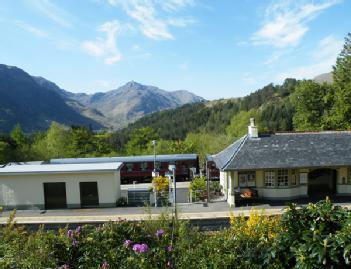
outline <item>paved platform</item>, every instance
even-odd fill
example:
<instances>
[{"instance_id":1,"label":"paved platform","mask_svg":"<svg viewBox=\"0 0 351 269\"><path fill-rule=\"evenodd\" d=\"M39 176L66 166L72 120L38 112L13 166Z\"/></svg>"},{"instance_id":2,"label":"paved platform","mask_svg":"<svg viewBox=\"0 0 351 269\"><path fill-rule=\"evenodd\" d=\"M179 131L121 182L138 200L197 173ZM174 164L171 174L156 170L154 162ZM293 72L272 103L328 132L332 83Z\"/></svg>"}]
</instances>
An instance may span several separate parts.
<instances>
[{"instance_id":1,"label":"paved platform","mask_svg":"<svg viewBox=\"0 0 351 269\"><path fill-rule=\"evenodd\" d=\"M111 221L116 221L121 219L132 220L143 220L151 218L156 219L162 214L166 213L173 214L173 207L165 207L161 208L149 207L120 207L118 208L104 208L82 209L45 210L17 210L15 220L19 224L28 224L81 223L101 223ZM226 201L216 201L208 204L204 203L183 203L177 204L178 215L179 219L193 220L210 219L219 219L227 218L231 215L237 216L241 215L248 216L252 208L259 210L264 214L271 215L282 214L287 205L281 204L268 204L268 203L251 206L247 206L231 208ZM6 224L11 211L0 212L0 224ZM351 201L346 202L337 202L336 205L340 205L351 209ZM298 203L303 205L304 203Z\"/></svg>"}]
</instances>

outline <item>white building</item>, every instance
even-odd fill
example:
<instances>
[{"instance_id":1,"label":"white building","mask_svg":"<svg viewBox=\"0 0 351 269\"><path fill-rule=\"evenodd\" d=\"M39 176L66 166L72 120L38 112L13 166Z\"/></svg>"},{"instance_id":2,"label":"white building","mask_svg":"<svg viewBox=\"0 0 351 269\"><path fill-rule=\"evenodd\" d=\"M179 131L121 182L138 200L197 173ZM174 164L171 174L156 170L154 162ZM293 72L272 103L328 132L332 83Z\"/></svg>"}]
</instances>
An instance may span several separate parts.
<instances>
[{"instance_id":1,"label":"white building","mask_svg":"<svg viewBox=\"0 0 351 269\"><path fill-rule=\"evenodd\" d=\"M11 165L0 168L0 206L6 209L26 209L35 208L44 209L67 208L96 207L112 207L116 205L116 202L120 197L121 190L120 185L120 168L122 163L116 162L112 163L71 164L61 164Z\"/></svg>"},{"instance_id":2,"label":"white building","mask_svg":"<svg viewBox=\"0 0 351 269\"><path fill-rule=\"evenodd\" d=\"M230 205L235 205L243 190L248 189L256 191L260 199L275 200L290 200L302 198L325 198L325 196L351 196L351 131L304 132L282 133L259 135L252 118L247 134L217 154L212 157L220 171L220 183Z\"/></svg>"}]
</instances>

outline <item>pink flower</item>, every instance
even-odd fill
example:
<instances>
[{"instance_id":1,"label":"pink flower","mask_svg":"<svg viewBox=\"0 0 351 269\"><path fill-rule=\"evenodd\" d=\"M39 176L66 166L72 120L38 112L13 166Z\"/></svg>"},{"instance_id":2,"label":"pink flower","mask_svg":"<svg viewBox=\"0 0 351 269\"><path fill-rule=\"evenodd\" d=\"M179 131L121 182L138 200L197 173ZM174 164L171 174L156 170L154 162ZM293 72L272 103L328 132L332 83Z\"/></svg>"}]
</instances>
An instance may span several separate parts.
<instances>
[{"instance_id":1,"label":"pink flower","mask_svg":"<svg viewBox=\"0 0 351 269\"><path fill-rule=\"evenodd\" d=\"M67 233L67 237L72 238L73 238L74 234L72 230L68 230Z\"/></svg>"},{"instance_id":2,"label":"pink flower","mask_svg":"<svg viewBox=\"0 0 351 269\"><path fill-rule=\"evenodd\" d=\"M129 247L133 242L130 240L125 240L124 244L122 244L126 247Z\"/></svg>"},{"instance_id":3,"label":"pink flower","mask_svg":"<svg viewBox=\"0 0 351 269\"><path fill-rule=\"evenodd\" d=\"M110 268L110 265L105 261L101 266L101 268L105 269Z\"/></svg>"},{"instance_id":4,"label":"pink flower","mask_svg":"<svg viewBox=\"0 0 351 269\"><path fill-rule=\"evenodd\" d=\"M148 245L144 243L142 244L136 244L133 246L133 250L138 253L144 253L148 251L149 249Z\"/></svg>"},{"instance_id":5,"label":"pink flower","mask_svg":"<svg viewBox=\"0 0 351 269\"><path fill-rule=\"evenodd\" d=\"M158 229L160 230L157 230L155 234L157 237L160 237L166 232L162 229Z\"/></svg>"}]
</instances>

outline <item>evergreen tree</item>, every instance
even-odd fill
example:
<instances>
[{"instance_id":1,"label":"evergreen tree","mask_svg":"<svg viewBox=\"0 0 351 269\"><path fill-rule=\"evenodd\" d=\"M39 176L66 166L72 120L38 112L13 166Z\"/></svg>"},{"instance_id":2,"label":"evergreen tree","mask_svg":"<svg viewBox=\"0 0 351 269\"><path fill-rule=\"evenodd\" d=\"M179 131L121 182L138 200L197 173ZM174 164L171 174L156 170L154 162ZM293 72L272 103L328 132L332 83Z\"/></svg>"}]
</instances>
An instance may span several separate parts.
<instances>
[{"instance_id":1,"label":"evergreen tree","mask_svg":"<svg viewBox=\"0 0 351 269\"><path fill-rule=\"evenodd\" d=\"M291 101L295 108L296 113L293 118L294 126L296 130L301 131L317 130L330 129L329 119L328 121L333 104L330 100L329 96L334 95L334 90L332 86L327 84L319 84L310 80L306 80L301 82L300 82L295 91L291 96Z\"/></svg>"},{"instance_id":2,"label":"evergreen tree","mask_svg":"<svg viewBox=\"0 0 351 269\"><path fill-rule=\"evenodd\" d=\"M351 33L349 33L345 39L345 43L343 48L337 59L335 66L333 68L333 74L334 82L336 87L335 98L334 112L334 117L333 121L336 127L339 129L351 128Z\"/></svg>"}]
</instances>

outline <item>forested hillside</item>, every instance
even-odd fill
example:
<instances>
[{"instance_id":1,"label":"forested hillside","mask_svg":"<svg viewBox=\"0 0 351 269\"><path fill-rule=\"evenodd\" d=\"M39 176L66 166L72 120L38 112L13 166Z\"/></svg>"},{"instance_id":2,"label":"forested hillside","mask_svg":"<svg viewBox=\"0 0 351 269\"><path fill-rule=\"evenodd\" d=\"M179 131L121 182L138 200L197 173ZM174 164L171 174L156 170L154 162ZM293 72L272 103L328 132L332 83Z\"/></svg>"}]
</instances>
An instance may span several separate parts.
<instances>
[{"instance_id":1,"label":"forested hillside","mask_svg":"<svg viewBox=\"0 0 351 269\"><path fill-rule=\"evenodd\" d=\"M270 84L242 98L212 101L205 103L190 104L175 109L158 112L144 117L124 129L114 133L95 133L85 127L67 127L53 123L48 131L30 135L24 135L19 125L9 134L5 134L0 137L0 163L38 159L44 160L50 158L119 155L151 154L153 150L151 140L157 139L157 153L198 153L203 161L206 154L216 153L246 133L250 116L255 118L260 132L268 133L278 131L342 130L351 129L351 33L346 38L344 47L333 68L333 83L326 83L320 84L311 80L298 81L294 79L286 79L282 85L276 85Z\"/></svg>"}]
</instances>

